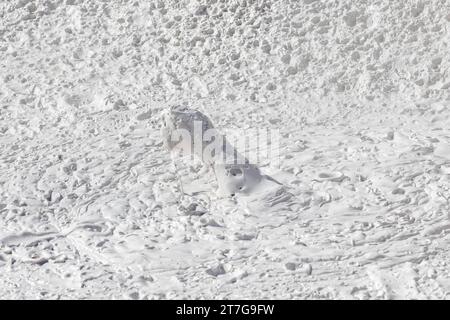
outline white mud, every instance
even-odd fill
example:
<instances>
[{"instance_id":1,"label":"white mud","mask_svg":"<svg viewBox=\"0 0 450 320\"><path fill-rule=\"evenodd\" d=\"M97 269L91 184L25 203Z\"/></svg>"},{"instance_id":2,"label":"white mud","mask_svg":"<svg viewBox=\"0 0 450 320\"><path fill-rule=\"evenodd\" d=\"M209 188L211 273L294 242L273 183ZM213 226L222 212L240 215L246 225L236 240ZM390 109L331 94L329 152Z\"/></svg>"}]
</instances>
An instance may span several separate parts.
<instances>
[{"instance_id":1,"label":"white mud","mask_svg":"<svg viewBox=\"0 0 450 320\"><path fill-rule=\"evenodd\" d=\"M450 110L450 49L450 1L323 1L212 0L182 1L13 0L0 3L0 298L53 299L69 298L132 299L214 298L361 299L448 299L450 290ZM236 170L170 156L161 138L161 112L178 103L202 111L221 133L224 128L264 128L280 130L280 158L276 167L270 159L243 170L244 175L226 175ZM254 174L260 180L245 192L237 192ZM225 192L235 197L219 195L219 184Z\"/></svg>"}]
</instances>

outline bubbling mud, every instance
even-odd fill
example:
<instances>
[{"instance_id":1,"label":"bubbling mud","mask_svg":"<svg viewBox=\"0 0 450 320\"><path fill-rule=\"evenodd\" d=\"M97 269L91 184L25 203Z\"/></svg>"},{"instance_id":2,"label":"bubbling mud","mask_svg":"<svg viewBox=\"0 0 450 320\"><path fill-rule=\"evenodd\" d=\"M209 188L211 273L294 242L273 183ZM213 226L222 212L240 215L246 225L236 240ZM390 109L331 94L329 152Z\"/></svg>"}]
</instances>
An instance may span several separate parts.
<instances>
[{"instance_id":1,"label":"bubbling mud","mask_svg":"<svg viewBox=\"0 0 450 320\"><path fill-rule=\"evenodd\" d=\"M165 145L168 150L173 153L177 153L183 156L193 156L200 159L207 165L213 168L219 188L218 187L218 194L232 196L238 193L247 194L264 179L259 168L256 165L252 164L235 149L220 132L215 129L210 119L205 115L199 111L185 106L174 106L162 112L162 124L161 133Z\"/></svg>"}]
</instances>

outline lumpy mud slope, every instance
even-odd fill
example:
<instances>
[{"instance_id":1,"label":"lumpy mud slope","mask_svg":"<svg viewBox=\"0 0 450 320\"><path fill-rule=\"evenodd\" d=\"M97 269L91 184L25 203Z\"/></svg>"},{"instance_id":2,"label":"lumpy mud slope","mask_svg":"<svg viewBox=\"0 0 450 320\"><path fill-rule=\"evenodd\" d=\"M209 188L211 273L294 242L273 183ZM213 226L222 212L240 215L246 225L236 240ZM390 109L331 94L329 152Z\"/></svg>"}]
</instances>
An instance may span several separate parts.
<instances>
[{"instance_id":1,"label":"lumpy mud slope","mask_svg":"<svg viewBox=\"0 0 450 320\"><path fill-rule=\"evenodd\" d=\"M164 1L0 0L0 298L53 299L83 298L118 299L232 298L339 299L450 299L450 2L446 0L426 1L330 1L320 0ZM216 128L266 128L280 131L279 166L257 163L274 181L247 196L219 197L214 172L200 162L172 158L160 138L161 114L169 105L187 105L207 115Z\"/></svg>"}]
</instances>

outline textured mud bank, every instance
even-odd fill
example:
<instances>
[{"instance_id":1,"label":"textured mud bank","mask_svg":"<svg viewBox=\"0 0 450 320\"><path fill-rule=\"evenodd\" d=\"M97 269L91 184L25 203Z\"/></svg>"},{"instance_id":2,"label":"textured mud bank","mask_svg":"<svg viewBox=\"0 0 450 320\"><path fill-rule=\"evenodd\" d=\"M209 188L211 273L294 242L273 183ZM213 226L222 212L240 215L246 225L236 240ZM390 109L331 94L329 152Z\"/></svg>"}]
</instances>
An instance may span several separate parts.
<instances>
[{"instance_id":1,"label":"textured mud bank","mask_svg":"<svg viewBox=\"0 0 450 320\"><path fill-rule=\"evenodd\" d=\"M450 74L450 1L323 1L319 0L281 1L145 1L15 0L0 3L0 298L81 298L148 299L203 298L372 299L450 298ZM175 166L162 143L160 113L171 104L186 104L206 114L218 129L258 127L280 130L280 166L270 166L270 161L258 164L262 171L281 183L245 197L225 198L217 195L214 173L200 162L176 161Z\"/></svg>"}]
</instances>

